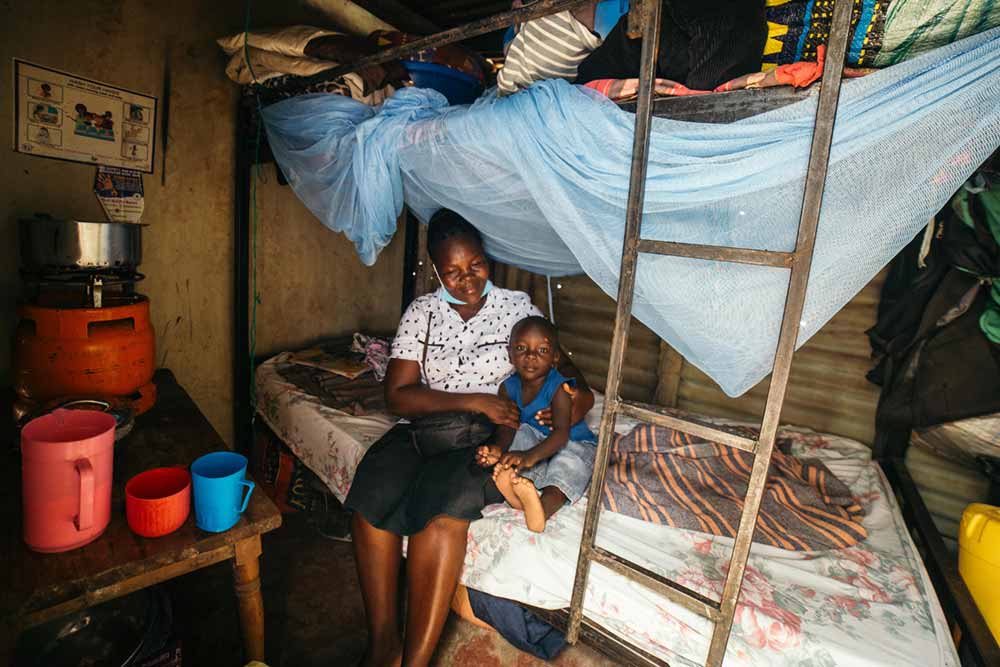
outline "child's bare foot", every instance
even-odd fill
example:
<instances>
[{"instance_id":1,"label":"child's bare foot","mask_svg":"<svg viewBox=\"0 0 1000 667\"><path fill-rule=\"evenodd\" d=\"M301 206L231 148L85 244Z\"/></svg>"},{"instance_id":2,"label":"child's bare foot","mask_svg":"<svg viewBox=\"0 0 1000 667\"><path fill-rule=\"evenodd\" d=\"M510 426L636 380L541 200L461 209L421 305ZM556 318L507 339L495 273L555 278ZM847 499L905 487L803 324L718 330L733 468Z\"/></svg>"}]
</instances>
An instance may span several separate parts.
<instances>
[{"instance_id":1,"label":"child's bare foot","mask_svg":"<svg viewBox=\"0 0 1000 667\"><path fill-rule=\"evenodd\" d=\"M503 468L499 466L495 466L493 470L493 478L494 482L508 504L519 510L523 510L523 506L521 501L513 488L512 479L516 474L513 469Z\"/></svg>"},{"instance_id":2,"label":"child's bare foot","mask_svg":"<svg viewBox=\"0 0 1000 667\"><path fill-rule=\"evenodd\" d=\"M484 468L494 466L499 460L502 454L500 447L496 445L484 445L477 448L476 455L476 460L479 465Z\"/></svg>"},{"instance_id":3,"label":"child's bare foot","mask_svg":"<svg viewBox=\"0 0 1000 667\"><path fill-rule=\"evenodd\" d=\"M532 532L544 532L546 521L545 512L537 490L532 481L518 475L514 474L511 480L514 495L518 498L524 512L527 526Z\"/></svg>"}]
</instances>

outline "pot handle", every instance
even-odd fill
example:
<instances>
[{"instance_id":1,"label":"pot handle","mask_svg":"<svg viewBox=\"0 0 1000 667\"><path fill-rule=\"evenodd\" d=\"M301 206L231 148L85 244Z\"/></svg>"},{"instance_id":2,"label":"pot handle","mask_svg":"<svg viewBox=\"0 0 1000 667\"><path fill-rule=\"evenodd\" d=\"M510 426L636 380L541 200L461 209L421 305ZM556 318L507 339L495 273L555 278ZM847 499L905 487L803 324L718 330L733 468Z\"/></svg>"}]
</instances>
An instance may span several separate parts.
<instances>
[{"instance_id":1,"label":"pot handle","mask_svg":"<svg viewBox=\"0 0 1000 667\"><path fill-rule=\"evenodd\" d=\"M79 513L74 521L77 530L82 532L92 528L95 502L95 480L93 468L89 459L82 458L77 460L75 465L80 477L79 506Z\"/></svg>"}]
</instances>

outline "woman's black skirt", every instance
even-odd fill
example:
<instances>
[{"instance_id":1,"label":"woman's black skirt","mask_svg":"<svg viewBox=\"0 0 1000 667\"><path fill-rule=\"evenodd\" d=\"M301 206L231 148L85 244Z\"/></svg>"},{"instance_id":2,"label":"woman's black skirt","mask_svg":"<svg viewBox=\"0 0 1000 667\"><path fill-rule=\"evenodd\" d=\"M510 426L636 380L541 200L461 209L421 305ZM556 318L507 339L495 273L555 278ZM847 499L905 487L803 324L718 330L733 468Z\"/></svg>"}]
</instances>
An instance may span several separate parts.
<instances>
[{"instance_id":1,"label":"woman's black skirt","mask_svg":"<svg viewBox=\"0 0 1000 667\"><path fill-rule=\"evenodd\" d=\"M475 448L489 439L489 432L472 438L473 442L456 443L466 445L432 455L421 454L417 440L418 427L413 424L397 424L368 450L358 467L344 505L348 509L359 513L375 527L404 536L412 535L420 531L434 518L443 515L470 521L480 518L482 507L502 500L492 483L491 470L482 468L475 461Z\"/></svg>"}]
</instances>

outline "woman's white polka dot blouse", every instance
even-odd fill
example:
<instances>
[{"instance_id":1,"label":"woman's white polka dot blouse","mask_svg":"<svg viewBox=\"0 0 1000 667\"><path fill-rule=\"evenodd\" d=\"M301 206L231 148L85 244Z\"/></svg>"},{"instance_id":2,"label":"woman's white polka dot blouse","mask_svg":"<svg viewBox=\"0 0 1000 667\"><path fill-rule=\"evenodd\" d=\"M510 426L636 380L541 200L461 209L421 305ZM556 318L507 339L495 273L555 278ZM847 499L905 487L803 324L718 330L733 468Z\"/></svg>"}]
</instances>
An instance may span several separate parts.
<instances>
[{"instance_id":1,"label":"woman's white polka dot blouse","mask_svg":"<svg viewBox=\"0 0 1000 667\"><path fill-rule=\"evenodd\" d=\"M526 293L494 287L486 298L486 302L474 317L465 323L454 309L433 293L419 297L412 302L402 317L392 347L391 357L421 363L425 357L424 342L427 341L426 366L421 368L423 381L429 388L458 393L497 393L499 384L514 372L509 360L507 346L511 329L517 321L531 315L541 315Z\"/></svg>"}]
</instances>

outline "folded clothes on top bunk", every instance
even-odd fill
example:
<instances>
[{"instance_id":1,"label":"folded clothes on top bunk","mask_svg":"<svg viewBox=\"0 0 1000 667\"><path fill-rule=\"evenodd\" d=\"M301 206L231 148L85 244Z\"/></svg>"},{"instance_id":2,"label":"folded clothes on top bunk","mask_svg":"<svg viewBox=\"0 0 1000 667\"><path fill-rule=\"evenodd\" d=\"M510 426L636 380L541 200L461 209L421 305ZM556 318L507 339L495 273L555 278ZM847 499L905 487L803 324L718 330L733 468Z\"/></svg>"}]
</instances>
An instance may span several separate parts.
<instances>
[{"instance_id":1,"label":"folded clothes on top bunk","mask_svg":"<svg viewBox=\"0 0 1000 667\"><path fill-rule=\"evenodd\" d=\"M644 425L617 437L612 447L603 504L608 510L654 523L727 537L735 537L753 463L751 454L666 428ZM846 548L864 540L868 533L862 524L863 510L848 488L822 462L797 459L776 450L773 454L753 541L788 550L807 551Z\"/></svg>"},{"instance_id":2,"label":"folded clothes on top bunk","mask_svg":"<svg viewBox=\"0 0 1000 667\"><path fill-rule=\"evenodd\" d=\"M514 96L482 98L470 107L448 107L444 98L433 91L406 88L376 109L333 95L300 96L263 109L270 147L295 193L325 225L348 236L367 265L392 239L404 201L423 222L441 207L453 209L480 229L491 257L540 274L554 276L585 272L610 296L617 292L635 118L593 92L558 80L539 83ZM814 258L798 344L802 345L844 305L922 228L959 186L1000 144L1000 60L1000 30L996 29L845 84L841 93ZM667 241L788 251L794 248L816 107L815 97L725 126L656 119L652 127L642 237ZM639 261L634 314L732 396L741 394L762 379L772 367L788 276L780 269L647 255Z\"/></svg>"},{"instance_id":3,"label":"folded clothes on top bunk","mask_svg":"<svg viewBox=\"0 0 1000 667\"><path fill-rule=\"evenodd\" d=\"M337 66L339 62L350 62L380 49L377 40L357 37L310 26L298 25L278 29L239 33L217 39L217 43L230 59L226 69L227 77L241 85L258 84L273 87L284 82L288 76L306 77L318 74ZM408 76L405 69L397 61L363 68L357 72L344 75L319 85L315 92L330 92L350 97L362 103L373 105L383 103Z\"/></svg>"},{"instance_id":4,"label":"folded clothes on top bunk","mask_svg":"<svg viewBox=\"0 0 1000 667\"><path fill-rule=\"evenodd\" d=\"M291 91L285 89L290 77L310 77L385 49L402 45L416 38L397 31L378 30L365 37L344 34L309 26L298 25L277 29L241 33L217 39L217 43L230 58L226 71L228 78L242 85L256 84L270 91L268 100L315 92L341 94L370 105L380 104L398 88L409 83L413 76L410 70L418 63L431 63L433 67L448 68L481 84L485 75L484 61L479 55L455 43L426 49L403 60L391 60L384 63L364 66L354 72Z\"/></svg>"}]
</instances>

